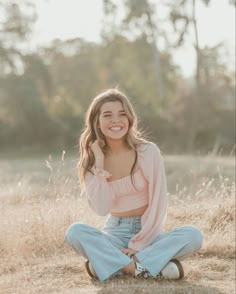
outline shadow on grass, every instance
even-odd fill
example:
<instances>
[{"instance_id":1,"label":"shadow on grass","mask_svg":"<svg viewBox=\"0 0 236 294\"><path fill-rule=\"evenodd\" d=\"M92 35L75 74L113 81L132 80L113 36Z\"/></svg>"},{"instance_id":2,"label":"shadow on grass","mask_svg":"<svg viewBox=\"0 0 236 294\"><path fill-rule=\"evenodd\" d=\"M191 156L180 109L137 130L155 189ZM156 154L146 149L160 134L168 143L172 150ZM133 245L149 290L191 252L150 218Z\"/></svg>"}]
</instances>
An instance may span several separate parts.
<instances>
[{"instance_id":1,"label":"shadow on grass","mask_svg":"<svg viewBox=\"0 0 236 294\"><path fill-rule=\"evenodd\" d=\"M199 294L199 293L204 294L220 294L225 293L214 287L201 285L194 282L184 280L180 281L165 281L145 280L141 279L139 280L132 278L115 278L103 283L96 280L92 280L92 283L97 289L96 293L103 294L117 293L138 294L142 293L149 294L157 293L166 294L190 294L194 293Z\"/></svg>"}]
</instances>

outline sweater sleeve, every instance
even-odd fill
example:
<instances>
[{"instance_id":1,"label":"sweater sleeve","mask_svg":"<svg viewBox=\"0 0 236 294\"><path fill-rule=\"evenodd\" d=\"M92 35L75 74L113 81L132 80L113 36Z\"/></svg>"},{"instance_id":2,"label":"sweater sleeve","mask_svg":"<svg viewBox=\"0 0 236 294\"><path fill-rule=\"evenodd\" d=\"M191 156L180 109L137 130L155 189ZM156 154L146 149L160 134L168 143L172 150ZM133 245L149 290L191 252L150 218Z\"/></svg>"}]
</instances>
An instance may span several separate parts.
<instances>
[{"instance_id":1,"label":"sweater sleeve","mask_svg":"<svg viewBox=\"0 0 236 294\"><path fill-rule=\"evenodd\" d=\"M153 143L149 143L146 147L145 151L140 153L140 163L143 174L146 178L148 182L148 193L149 203L147 208L141 219L142 228L139 233L132 238L129 243L129 248L139 251L150 245L155 239L162 231L166 215L167 205L167 194L166 179L163 161L161 156L160 151L157 146Z\"/></svg>"},{"instance_id":2,"label":"sweater sleeve","mask_svg":"<svg viewBox=\"0 0 236 294\"><path fill-rule=\"evenodd\" d=\"M107 181L107 178L110 177L110 173L102 169L98 169L94 168L93 171L94 174L88 172L85 177L85 191L89 205L98 215L103 216L107 215L112 207L112 203L113 197L115 197L113 192Z\"/></svg>"}]
</instances>

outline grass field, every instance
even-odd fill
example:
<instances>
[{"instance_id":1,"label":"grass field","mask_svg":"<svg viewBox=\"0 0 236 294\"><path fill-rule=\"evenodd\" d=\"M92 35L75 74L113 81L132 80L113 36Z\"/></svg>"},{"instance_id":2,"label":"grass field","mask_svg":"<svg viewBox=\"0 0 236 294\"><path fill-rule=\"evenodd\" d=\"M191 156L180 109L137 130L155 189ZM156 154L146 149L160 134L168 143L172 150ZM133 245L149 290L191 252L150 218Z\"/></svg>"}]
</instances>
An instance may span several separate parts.
<instances>
[{"instance_id":1,"label":"grass field","mask_svg":"<svg viewBox=\"0 0 236 294\"><path fill-rule=\"evenodd\" d=\"M79 196L78 182L76 168L77 158L63 154L60 156L50 157L39 156L32 158L17 159L17 157L0 160L0 293L107 293L182 293L235 293L235 162L233 157L218 157L164 156L169 190L169 205L166 231L181 225L191 224L200 228L204 235L204 245L200 252L183 262L186 276L183 280L178 282L145 280L138 280L129 277L121 278L115 278L104 283L91 280L84 270L84 260L71 250L64 241L64 235L67 228L70 224L77 221L83 222L101 227L106 219L94 215L89 208L84 198Z\"/></svg>"}]
</instances>

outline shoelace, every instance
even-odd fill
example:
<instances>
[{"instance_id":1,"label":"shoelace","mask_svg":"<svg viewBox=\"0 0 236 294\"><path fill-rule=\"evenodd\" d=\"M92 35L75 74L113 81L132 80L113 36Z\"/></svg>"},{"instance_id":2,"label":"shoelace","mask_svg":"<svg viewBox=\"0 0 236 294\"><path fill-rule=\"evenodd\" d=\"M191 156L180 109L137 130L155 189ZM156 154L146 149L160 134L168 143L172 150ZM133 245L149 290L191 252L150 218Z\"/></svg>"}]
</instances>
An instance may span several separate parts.
<instances>
[{"instance_id":1,"label":"shoelace","mask_svg":"<svg viewBox=\"0 0 236 294\"><path fill-rule=\"evenodd\" d=\"M151 275L140 263L136 262L135 263L135 277L140 277L145 278L145 279L153 277Z\"/></svg>"},{"instance_id":2,"label":"shoelace","mask_svg":"<svg viewBox=\"0 0 236 294\"><path fill-rule=\"evenodd\" d=\"M163 277L162 272L160 272L156 277L157 280L163 280L164 279L164 275Z\"/></svg>"},{"instance_id":3,"label":"shoelace","mask_svg":"<svg viewBox=\"0 0 236 294\"><path fill-rule=\"evenodd\" d=\"M156 278L153 277L148 270L143 267L140 263L136 262L135 263L135 277L149 279L147 278L151 278L159 280L163 280L164 278L161 271L156 277Z\"/></svg>"}]
</instances>

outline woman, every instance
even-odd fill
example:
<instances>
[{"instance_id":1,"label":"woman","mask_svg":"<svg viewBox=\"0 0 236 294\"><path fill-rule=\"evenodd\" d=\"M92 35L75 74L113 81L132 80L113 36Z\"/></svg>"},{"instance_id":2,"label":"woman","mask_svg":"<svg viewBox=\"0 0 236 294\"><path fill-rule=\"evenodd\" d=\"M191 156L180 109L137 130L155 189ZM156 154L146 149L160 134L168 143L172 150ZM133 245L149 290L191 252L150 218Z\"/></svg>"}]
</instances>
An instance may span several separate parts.
<instances>
[{"instance_id":1,"label":"woman","mask_svg":"<svg viewBox=\"0 0 236 294\"><path fill-rule=\"evenodd\" d=\"M163 227L166 215L167 203L166 178L162 159L159 148L153 143L143 139L137 129L137 117L129 100L123 93L115 89L109 89L94 98L88 110L86 117L85 129L80 138L80 150L79 175L82 188L86 193L90 207L99 215L110 215L102 231L83 223L73 224L68 230L65 238L72 248L87 259L86 268L89 275L102 281L118 274L127 274L137 277L153 278L180 279L185 275L180 261L192 254L201 248L202 242L202 235L197 228L190 226L176 228L170 232L163 233Z\"/></svg>"}]
</instances>

